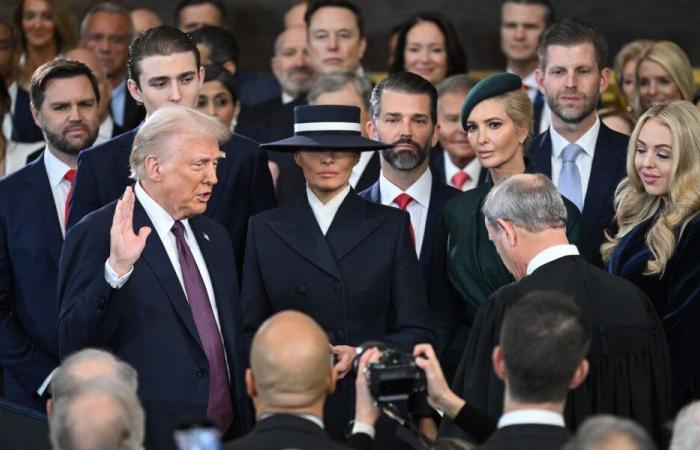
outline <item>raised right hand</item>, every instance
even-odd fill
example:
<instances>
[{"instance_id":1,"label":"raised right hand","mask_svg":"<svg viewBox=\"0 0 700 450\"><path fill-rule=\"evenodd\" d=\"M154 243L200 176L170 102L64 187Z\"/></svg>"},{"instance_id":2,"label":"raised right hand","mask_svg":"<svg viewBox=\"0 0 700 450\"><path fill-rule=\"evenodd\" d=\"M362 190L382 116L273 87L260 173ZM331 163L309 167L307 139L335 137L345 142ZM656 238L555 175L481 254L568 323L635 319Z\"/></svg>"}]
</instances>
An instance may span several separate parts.
<instances>
[{"instance_id":1,"label":"raised right hand","mask_svg":"<svg viewBox=\"0 0 700 450\"><path fill-rule=\"evenodd\" d=\"M143 227L139 230L138 235L133 232L133 213L135 201L135 194L130 186L126 188L121 199L117 203L110 232L110 253L108 261L109 265L116 273L120 277L129 272L140 256L145 246L146 240L152 230L150 227Z\"/></svg>"}]
</instances>

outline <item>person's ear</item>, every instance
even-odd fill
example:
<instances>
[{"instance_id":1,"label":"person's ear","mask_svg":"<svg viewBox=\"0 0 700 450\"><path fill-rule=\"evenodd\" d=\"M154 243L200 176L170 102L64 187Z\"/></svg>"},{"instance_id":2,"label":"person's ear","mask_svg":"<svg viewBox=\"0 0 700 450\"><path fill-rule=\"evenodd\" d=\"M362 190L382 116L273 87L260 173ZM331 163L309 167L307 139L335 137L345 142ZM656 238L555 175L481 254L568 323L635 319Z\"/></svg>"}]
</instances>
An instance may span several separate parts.
<instances>
[{"instance_id":1,"label":"person's ear","mask_svg":"<svg viewBox=\"0 0 700 450\"><path fill-rule=\"evenodd\" d=\"M40 113L35 107L33 103L30 103L30 108L33 119L37 127L41 128L40 119Z\"/></svg>"},{"instance_id":2,"label":"person's ear","mask_svg":"<svg viewBox=\"0 0 700 450\"><path fill-rule=\"evenodd\" d=\"M359 60L360 64L366 50L367 42L365 37L363 36L361 39L360 45Z\"/></svg>"},{"instance_id":3,"label":"person's ear","mask_svg":"<svg viewBox=\"0 0 700 450\"><path fill-rule=\"evenodd\" d=\"M335 392L338 378L338 373L335 367L331 367L328 377L328 383L326 391L329 396Z\"/></svg>"},{"instance_id":4,"label":"person's ear","mask_svg":"<svg viewBox=\"0 0 700 450\"><path fill-rule=\"evenodd\" d=\"M584 358L580 363L573 375L571 381L569 385L569 389L573 390L582 384L588 374L589 370L589 365L588 360Z\"/></svg>"},{"instance_id":5,"label":"person's ear","mask_svg":"<svg viewBox=\"0 0 700 450\"><path fill-rule=\"evenodd\" d=\"M145 159L143 163L147 179L158 182L162 179L162 167L163 167L161 158L155 155L148 155Z\"/></svg>"},{"instance_id":6,"label":"person's ear","mask_svg":"<svg viewBox=\"0 0 700 450\"><path fill-rule=\"evenodd\" d=\"M439 135L441 128L440 122L436 122L432 138L431 147L435 147L437 144L439 139Z\"/></svg>"},{"instance_id":7,"label":"person's ear","mask_svg":"<svg viewBox=\"0 0 700 450\"><path fill-rule=\"evenodd\" d=\"M602 69L601 72L600 77L601 77L599 90L599 94L603 94L607 89L610 83L610 80L612 75L610 69L606 67L606 68Z\"/></svg>"},{"instance_id":8,"label":"person's ear","mask_svg":"<svg viewBox=\"0 0 700 450\"><path fill-rule=\"evenodd\" d=\"M53 399L51 398L49 398L46 403L46 407L47 417L50 419L52 415L53 411Z\"/></svg>"},{"instance_id":9,"label":"person's ear","mask_svg":"<svg viewBox=\"0 0 700 450\"><path fill-rule=\"evenodd\" d=\"M518 242L518 237L517 230L514 225L510 222L501 218L497 219L497 225L501 233L505 233L508 243L510 247L515 247Z\"/></svg>"},{"instance_id":10,"label":"person's ear","mask_svg":"<svg viewBox=\"0 0 700 450\"><path fill-rule=\"evenodd\" d=\"M252 399L257 396L257 391L255 385L255 381L254 376L251 369L247 368L245 372L245 380L246 392L248 396Z\"/></svg>"},{"instance_id":11,"label":"person's ear","mask_svg":"<svg viewBox=\"0 0 700 450\"><path fill-rule=\"evenodd\" d=\"M535 71L535 76L537 87L541 92L544 92L544 87L543 83L544 79L544 73L539 66L538 66Z\"/></svg>"},{"instance_id":12,"label":"person's ear","mask_svg":"<svg viewBox=\"0 0 700 450\"><path fill-rule=\"evenodd\" d=\"M506 379L506 373L505 362L503 357L503 353L501 348L498 344L494 349L492 353L492 363L494 371L500 380L505 381Z\"/></svg>"},{"instance_id":13,"label":"person's ear","mask_svg":"<svg viewBox=\"0 0 700 450\"><path fill-rule=\"evenodd\" d=\"M198 80L198 91L201 90L201 89L203 85L206 73L205 74L206 70L204 66L200 66L199 68L198 75L199 75Z\"/></svg>"},{"instance_id":14,"label":"person's ear","mask_svg":"<svg viewBox=\"0 0 700 450\"><path fill-rule=\"evenodd\" d=\"M371 120L366 123L366 127L367 133L371 140L379 141L379 139L376 126L372 120Z\"/></svg>"},{"instance_id":15,"label":"person's ear","mask_svg":"<svg viewBox=\"0 0 700 450\"><path fill-rule=\"evenodd\" d=\"M143 101L140 89L137 84L133 79L128 79L127 82L127 88L130 94L134 100L138 103L143 104Z\"/></svg>"}]
</instances>

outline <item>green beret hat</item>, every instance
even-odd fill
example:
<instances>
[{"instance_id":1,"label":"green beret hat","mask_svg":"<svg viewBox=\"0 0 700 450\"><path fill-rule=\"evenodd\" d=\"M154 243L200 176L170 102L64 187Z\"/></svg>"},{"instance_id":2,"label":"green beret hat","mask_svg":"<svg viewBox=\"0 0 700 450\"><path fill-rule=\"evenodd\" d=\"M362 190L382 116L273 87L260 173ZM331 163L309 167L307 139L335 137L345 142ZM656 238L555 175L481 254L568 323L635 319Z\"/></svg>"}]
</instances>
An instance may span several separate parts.
<instances>
[{"instance_id":1,"label":"green beret hat","mask_svg":"<svg viewBox=\"0 0 700 450\"><path fill-rule=\"evenodd\" d=\"M477 83L469 92L463 103L461 111L461 122L462 126L466 131L466 122L472 110L476 105L484 100L501 95L507 92L516 90L522 88L522 81L520 77L514 74L505 72L500 72L488 76Z\"/></svg>"}]
</instances>

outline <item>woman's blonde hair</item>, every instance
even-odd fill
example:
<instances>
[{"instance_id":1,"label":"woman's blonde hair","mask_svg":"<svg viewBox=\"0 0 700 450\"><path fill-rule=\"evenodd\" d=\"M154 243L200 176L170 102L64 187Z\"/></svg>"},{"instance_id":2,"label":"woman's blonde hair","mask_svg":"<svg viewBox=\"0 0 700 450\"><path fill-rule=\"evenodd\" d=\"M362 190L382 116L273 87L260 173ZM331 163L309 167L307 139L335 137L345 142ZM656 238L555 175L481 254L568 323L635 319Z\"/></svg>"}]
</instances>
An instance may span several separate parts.
<instances>
[{"instance_id":1,"label":"woman's blonde hair","mask_svg":"<svg viewBox=\"0 0 700 450\"><path fill-rule=\"evenodd\" d=\"M692 68L686 53L676 44L670 41L657 41L642 53L638 60L635 72L635 109L638 116L643 113L639 91L639 68L642 62L646 60L653 62L661 66L669 75L681 94L683 100L692 101L695 90Z\"/></svg>"},{"instance_id":2,"label":"woman's blonde hair","mask_svg":"<svg viewBox=\"0 0 700 450\"><path fill-rule=\"evenodd\" d=\"M532 102L524 89L519 89L507 92L495 98L502 101L505 107L506 113L513 122L516 128L527 130L527 136L522 146L523 150L528 148L530 137L531 139L534 120L534 115Z\"/></svg>"},{"instance_id":3,"label":"woman's blonde hair","mask_svg":"<svg viewBox=\"0 0 700 450\"><path fill-rule=\"evenodd\" d=\"M674 101L652 107L640 118L629 140L626 166L627 176L617 187L615 198L616 222L619 230L613 238L606 233L607 241L601 247L601 254L605 263L609 260L620 240L637 225L651 218L653 222L644 239L652 257L648 262L644 274L662 276L686 225L700 212L700 142L700 112L692 103L685 101ZM635 157L639 135L645 123L651 119L655 119L661 124L669 128L672 138L672 166L667 196L654 196L647 194L635 166Z\"/></svg>"},{"instance_id":4,"label":"woman's blonde hair","mask_svg":"<svg viewBox=\"0 0 700 450\"><path fill-rule=\"evenodd\" d=\"M623 108L633 105L627 105L627 100L625 99L622 87L623 83L624 71L625 66L631 61L637 61L641 54L654 44L654 40L644 39L638 39L625 44L615 56L614 65L615 80L617 85L618 93Z\"/></svg>"}]
</instances>

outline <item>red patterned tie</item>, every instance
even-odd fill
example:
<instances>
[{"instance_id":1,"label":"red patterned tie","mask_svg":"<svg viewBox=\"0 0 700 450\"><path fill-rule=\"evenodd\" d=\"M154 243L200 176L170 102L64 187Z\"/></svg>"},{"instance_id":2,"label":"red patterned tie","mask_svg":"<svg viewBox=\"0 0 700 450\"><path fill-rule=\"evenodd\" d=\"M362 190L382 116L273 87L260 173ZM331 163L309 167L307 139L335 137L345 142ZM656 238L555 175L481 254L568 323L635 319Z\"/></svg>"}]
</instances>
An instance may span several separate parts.
<instances>
[{"instance_id":1,"label":"red patterned tie","mask_svg":"<svg viewBox=\"0 0 700 450\"><path fill-rule=\"evenodd\" d=\"M66 198L64 213L64 227L67 228L68 219L69 215L69 209L73 191L73 183L76 176L77 170L75 169L69 169L63 177L70 183L70 188L68 194Z\"/></svg>"},{"instance_id":2,"label":"red patterned tie","mask_svg":"<svg viewBox=\"0 0 700 450\"><path fill-rule=\"evenodd\" d=\"M401 210L406 211L407 206L414 200L411 196L405 193L401 193L394 199L394 203L398 205ZM411 222L409 225L409 229L412 240L415 246L415 234L414 229Z\"/></svg>"},{"instance_id":3,"label":"red patterned tie","mask_svg":"<svg viewBox=\"0 0 700 450\"><path fill-rule=\"evenodd\" d=\"M233 421L233 409L223 345L203 279L184 236L184 226L180 221L176 221L171 229L175 236L185 289L199 337L206 355L209 367L209 390L207 416L219 425L222 435L228 430Z\"/></svg>"},{"instance_id":4,"label":"red patterned tie","mask_svg":"<svg viewBox=\"0 0 700 450\"><path fill-rule=\"evenodd\" d=\"M458 189L462 190L464 184L468 182L471 178L467 173L460 171L456 173L455 174L451 179L452 184Z\"/></svg>"}]
</instances>

